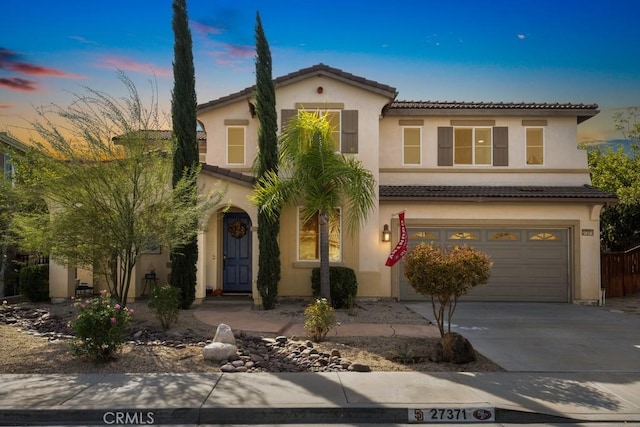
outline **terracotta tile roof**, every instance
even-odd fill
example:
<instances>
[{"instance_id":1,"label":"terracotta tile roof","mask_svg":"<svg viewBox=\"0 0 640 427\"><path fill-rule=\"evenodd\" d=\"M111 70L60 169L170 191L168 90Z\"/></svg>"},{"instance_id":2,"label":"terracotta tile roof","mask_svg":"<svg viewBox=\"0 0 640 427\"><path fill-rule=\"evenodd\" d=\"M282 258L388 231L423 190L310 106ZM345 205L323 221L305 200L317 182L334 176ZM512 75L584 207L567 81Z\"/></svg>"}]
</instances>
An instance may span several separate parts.
<instances>
[{"instance_id":1,"label":"terracotta tile roof","mask_svg":"<svg viewBox=\"0 0 640 427\"><path fill-rule=\"evenodd\" d=\"M212 176L222 179L226 181L230 181L238 183L245 186L251 187L255 184L256 180L252 175L248 175L225 168L220 167L215 165L203 164L201 171L206 174Z\"/></svg>"},{"instance_id":2,"label":"terracotta tile roof","mask_svg":"<svg viewBox=\"0 0 640 427\"><path fill-rule=\"evenodd\" d=\"M24 152L28 150L29 146L14 138L5 132L0 132L0 149L3 146L7 146Z\"/></svg>"},{"instance_id":3,"label":"terracotta tile roof","mask_svg":"<svg viewBox=\"0 0 640 427\"><path fill-rule=\"evenodd\" d=\"M172 138L172 130L146 130L147 135L148 135L150 140L168 140ZM206 141L207 137L205 132L201 131L197 131L197 139L200 141ZM113 138L114 141L118 141L124 137L120 135Z\"/></svg>"},{"instance_id":4,"label":"terracotta tile roof","mask_svg":"<svg viewBox=\"0 0 640 427\"><path fill-rule=\"evenodd\" d=\"M466 199L477 201L499 199L509 199L562 200L566 201L573 200L588 200L596 202L616 203L617 199L615 195L588 185L580 186L428 186L410 185L396 186L380 185L379 192L381 201L408 200Z\"/></svg>"},{"instance_id":5,"label":"terracotta tile roof","mask_svg":"<svg viewBox=\"0 0 640 427\"><path fill-rule=\"evenodd\" d=\"M397 96L397 92L395 88L375 81L364 78L321 63L285 75L274 79L274 84L276 88L315 76L329 76L380 94L393 99ZM209 109L225 105L232 102L236 102L240 99L245 99L250 100L253 96L255 89L255 85L252 86L226 96L198 105L198 112L202 112Z\"/></svg>"},{"instance_id":6,"label":"terracotta tile roof","mask_svg":"<svg viewBox=\"0 0 640 427\"><path fill-rule=\"evenodd\" d=\"M444 115L448 116L457 115L463 116L476 115L530 115L573 116L577 117L577 122L581 123L599 113L598 104L570 103L549 103L527 102L469 102L447 101L393 101L385 110L385 114L394 116L417 115Z\"/></svg>"},{"instance_id":7,"label":"terracotta tile roof","mask_svg":"<svg viewBox=\"0 0 640 427\"><path fill-rule=\"evenodd\" d=\"M395 101L390 104L390 109L520 109L567 110L573 110L598 109L598 104L550 103L522 102L469 102L447 101Z\"/></svg>"}]
</instances>

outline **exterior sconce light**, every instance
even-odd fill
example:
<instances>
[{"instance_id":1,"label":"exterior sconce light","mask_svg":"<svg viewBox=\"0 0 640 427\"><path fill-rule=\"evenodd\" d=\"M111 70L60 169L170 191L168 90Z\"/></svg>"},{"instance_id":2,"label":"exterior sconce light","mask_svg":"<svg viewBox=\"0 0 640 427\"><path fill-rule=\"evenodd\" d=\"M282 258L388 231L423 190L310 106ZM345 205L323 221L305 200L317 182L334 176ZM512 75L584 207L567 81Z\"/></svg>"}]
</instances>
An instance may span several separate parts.
<instances>
[{"instance_id":1,"label":"exterior sconce light","mask_svg":"<svg viewBox=\"0 0 640 427\"><path fill-rule=\"evenodd\" d=\"M382 242L389 242L391 237L390 230L388 224L384 224L383 230L382 233Z\"/></svg>"}]
</instances>

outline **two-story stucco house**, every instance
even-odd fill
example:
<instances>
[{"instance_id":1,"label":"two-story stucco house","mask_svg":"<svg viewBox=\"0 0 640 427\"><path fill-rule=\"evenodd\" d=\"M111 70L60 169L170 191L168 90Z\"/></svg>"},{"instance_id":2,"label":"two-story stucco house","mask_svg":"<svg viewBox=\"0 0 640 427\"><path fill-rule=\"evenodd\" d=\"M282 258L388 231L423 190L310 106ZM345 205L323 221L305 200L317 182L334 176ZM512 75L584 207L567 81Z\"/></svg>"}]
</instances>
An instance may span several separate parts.
<instances>
[{"instance_id":1,"label":"two-story stucco house","mask_svg":"<svg viewBox=\"0 0 640 427\"><path fill-rule=\"evenodd\" d=\"M330 254L332 263L353 268L358 276L358 297L391 297L407 300L419 298L403 277L403 261L390 268L384 264L399 237L397 212L405 210L410 245L433 241L446 245L466 243L489 253L495 263L489 283L473 290L468 299L500 301L549 301L591 303L600 299L599 220L601 209L616 197L591 187L585 152L577 148L577 125L599 113L595 104L502 103L397 101L395 88L320 64L275 79L277 110L282 124L300 109L328 112L341 151L360 160L375 175L378 185L378 205L355 236L332 235ZM258 265L257 210L247 201L253 185L252 166L257 150L258 119L254 109L254 87L199 105L197 117L208 137L201 181L202 186L226 185L225 205L211 217L199 241L198 296L203 298L206 287L232 292L252 293L256 304L260 303L255 286ZM318 224L301 224L296 206L288 206L282 214L280 239L282 274L279 290L281 296L311 296L310 270L318 265ZM383 243L381 235L386 226L391 230L391 240Z\"/></svg>"},{"instance_id":2,"label":"two-story stucco house","mask_svg":"<svg viewBox=\"0 0 640 427\"><path fill-rule=\"evenodd\" d=\"M302 109L327 112L340 151L361 161L376 176L378 204L354 237L336 231L330 238L331 264L350 267L357 273L359 297L390 297L405 300L423 298L415 294L404 278L402 260L390 268L384 265L399 238L398 212L405 211L410 247L422 242L437 242L444 245L468 244L487 252L495 262L489 283L471 290L468 299L498 301L545 301L593 303L601 299L600 272L599 217L604 205L617 202L615 196L591 187L586 152L577 147L577 125L599 113L595 104L398 101L393 87L320 64L275 79L277 111L282 124ZM257 208L248 201L255 181L252 166L257 153L258 119L255 114L254 86L198 106L198 121L206 135L206 146L200 137L201 187L224 189L227 196L212 214L198 238L199 252L196 299L204 299L207 290L251 294L256 305L262 304L256 288L258 265ZM311 296L311 269L319 265L318 223L301 223L298 206L287 206L281 215L280 245L282 274L279 296ZM137 298L144 292L144 277L149 264L161 269L160 281L169 273L168 251L163 248L159 254L151 254L137 264L129 297ZM50 263L51 297L56 298L73 296L75 271ZM390 241L382 241L383 230L390 230Z\"/></svg>"}]
</instances>

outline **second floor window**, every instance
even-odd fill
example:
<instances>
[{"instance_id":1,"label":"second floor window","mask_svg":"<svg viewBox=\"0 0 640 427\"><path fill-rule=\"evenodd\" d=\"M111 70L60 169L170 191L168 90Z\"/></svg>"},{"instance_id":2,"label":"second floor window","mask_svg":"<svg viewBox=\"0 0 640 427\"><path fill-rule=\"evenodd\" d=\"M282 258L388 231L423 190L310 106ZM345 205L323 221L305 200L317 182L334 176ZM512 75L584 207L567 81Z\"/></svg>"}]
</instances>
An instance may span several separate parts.
<instances>
[{"instance_id":1,"label":"second floor window","mask_svg":"<svg viewBox=\"0 0 640 427\"><path fill-rule=\"evenodd\" d=\"M454 164L461 165L492 165L492 128L488 127L471 127L469 128L454 128Z\"/></svg>"},{"instance_id":2,"label":"second floor window","mask_svg":"<svg viewBox=\"0 0 640 427\"><path fill-rule=\"evenodd\" d=\"M544 162L544 128L525 128L526 142L526 165L542 165Z\"/></svg>"},{"instance_id":3,"label":"second floor window","mask_svg":"<svg viewBox=\"0 0 640 427\"><path fill-rule=\"evenodd\" d=\"M321 116L324 116L330 125L332 130L332 135L334 146L334 151L340 151L341 147L341 111L329 110L324 111L320 110L319 112Z\"/></svg>"},{"instance_id":4,"label":"second floor window","mask_svg":"<svg viewBox=\"0 0 640 427\"><path fill-rule=\"evenodd\" d=\"M241 126L227 126L227 164L245 164L245 127Z\"/></svg>"},{"instance_id":5,"label":"second floor window","mask_svg":"<svg viewBox=\"0 0 640 427\"><path fill-rule=\"evenodd\" d=\"M421 128L417 127L403 127L403 165L421 165Z\"/></svg>"}]
</instances>

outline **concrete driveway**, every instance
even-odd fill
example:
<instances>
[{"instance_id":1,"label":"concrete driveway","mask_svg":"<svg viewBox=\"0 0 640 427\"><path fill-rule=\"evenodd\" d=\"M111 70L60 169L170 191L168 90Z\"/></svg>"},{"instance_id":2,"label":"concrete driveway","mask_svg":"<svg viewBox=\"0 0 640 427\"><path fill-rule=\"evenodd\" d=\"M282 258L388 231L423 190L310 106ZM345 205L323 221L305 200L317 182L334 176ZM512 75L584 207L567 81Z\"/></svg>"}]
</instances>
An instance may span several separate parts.
<instances>
[{"instance_id":1,"label":"concrete driveway","mask_svg":"<svg viewBox=\"0 0 640 427\"><path fill-rule=\"evenodd\" d=\"M453 317L451 331L460 333L469 339L475 349L508 371L529 372L640 372L640 316L611 311L604 307L594 307L555 303L501 303L460 302ZM430 302L405 302L406 306L430 320L434 320Z\"/></svg>"}]
</instances>

